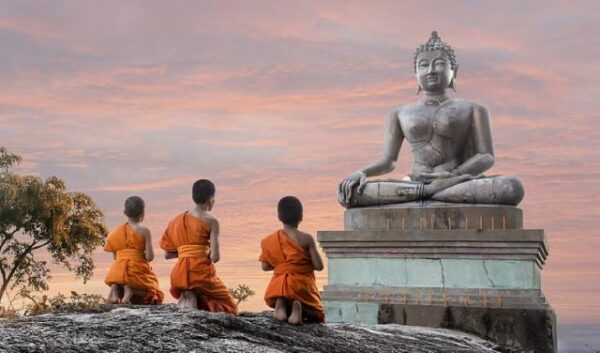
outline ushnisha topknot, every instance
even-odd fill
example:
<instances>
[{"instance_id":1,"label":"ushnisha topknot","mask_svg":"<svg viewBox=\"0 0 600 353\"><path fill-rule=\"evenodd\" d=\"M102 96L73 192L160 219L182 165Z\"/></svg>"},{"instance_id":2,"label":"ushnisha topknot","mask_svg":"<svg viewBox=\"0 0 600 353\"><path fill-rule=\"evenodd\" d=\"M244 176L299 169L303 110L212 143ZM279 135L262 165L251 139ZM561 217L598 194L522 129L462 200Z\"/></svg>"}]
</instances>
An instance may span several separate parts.
<instances>
[{"instance_id":1,"label":"ushnisha topknot","mask_svg":"<svg viewBox=\"0 0 600 353\"><path fill-rule=\"evenodd\" d=\"M425 44L421 44L416 50L414 56L414 69L416 73L417 60L420 53L428 51L442 50L446 52L451 65L451 69L455 71L458 67L454 50L450 45L442 41L437 32L438 31L433 31L430 38Z\"/></svg>"}]
</instances>

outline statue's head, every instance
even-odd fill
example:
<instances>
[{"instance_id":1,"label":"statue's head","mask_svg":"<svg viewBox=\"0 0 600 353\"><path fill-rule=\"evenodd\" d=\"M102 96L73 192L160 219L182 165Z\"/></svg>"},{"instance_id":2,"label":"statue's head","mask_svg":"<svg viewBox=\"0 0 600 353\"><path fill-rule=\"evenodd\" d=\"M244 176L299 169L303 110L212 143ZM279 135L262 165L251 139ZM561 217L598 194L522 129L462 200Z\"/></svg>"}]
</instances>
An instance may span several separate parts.
<instances>
[{"instance_id":1,"label":"statue's head","mask_svg":"<svg viewBox=\"0 0 600 353\"><path fill-rule=\"evenodd\" d=\"M414 55L414 67L416 76L419 86L419 90L423 90L433 92L442 92L449 88L454 89L454 83L458 68L454 51L451 46L443 42L436 31L433 31L428 41L417 48Z\"/></svg>"}]
</instances>

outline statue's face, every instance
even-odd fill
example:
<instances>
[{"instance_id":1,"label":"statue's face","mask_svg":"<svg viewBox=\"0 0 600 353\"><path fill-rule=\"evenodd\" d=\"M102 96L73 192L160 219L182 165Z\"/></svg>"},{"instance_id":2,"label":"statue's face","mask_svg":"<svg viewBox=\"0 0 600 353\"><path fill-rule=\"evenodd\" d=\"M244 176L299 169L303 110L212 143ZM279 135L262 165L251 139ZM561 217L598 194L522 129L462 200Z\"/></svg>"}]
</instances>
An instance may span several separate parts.
<instances>
[{"instance_id":1,"label":"statue's face","mask_svg":"<svg viewBox=\"0 0 600 353\"><path fill-rule=\"evenodd\" d=\"M419 84L423 90L431 92L444 92L449 86L454 76L454 72L451 68L451 64L444 50L436 50L434 51L427 51L419 54L416 65L416 76Z\"/></svg>"}]
</instances>

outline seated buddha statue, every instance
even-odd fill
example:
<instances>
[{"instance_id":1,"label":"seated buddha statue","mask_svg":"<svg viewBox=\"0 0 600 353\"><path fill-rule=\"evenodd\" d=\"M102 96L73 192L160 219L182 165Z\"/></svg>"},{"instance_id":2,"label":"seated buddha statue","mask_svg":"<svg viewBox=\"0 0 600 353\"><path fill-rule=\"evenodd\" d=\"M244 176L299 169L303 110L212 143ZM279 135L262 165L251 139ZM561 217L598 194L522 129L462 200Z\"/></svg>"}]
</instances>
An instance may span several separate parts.
<instances>
[{"instance_id":1,"label":"seated buddha statue","mask_svg":"<svg viewBox=\"0 0 600 353\"><path fill-rule=\"evenodd\" d=\"M450 97L449 90L454 91L458 67L454 50L438 36L437 32L433 32L429 40L417 48L414 57L414 68L418 85L417 94L423 94L415 103L400 106L391 112L385 121L383 156L373 163L349 175L339 185L338 201L345 207L358 207L428 200L459 203L517 205L524 197L524 187L517 177L501 176L486 176L482 175L495 164L494 154L488 109L483 106L466 100ZM411 148L413 159L412 171L403 180L367 180L368 177L384 175L394 170L403 141L407 141Z\"/></svg>"}]
</instances>

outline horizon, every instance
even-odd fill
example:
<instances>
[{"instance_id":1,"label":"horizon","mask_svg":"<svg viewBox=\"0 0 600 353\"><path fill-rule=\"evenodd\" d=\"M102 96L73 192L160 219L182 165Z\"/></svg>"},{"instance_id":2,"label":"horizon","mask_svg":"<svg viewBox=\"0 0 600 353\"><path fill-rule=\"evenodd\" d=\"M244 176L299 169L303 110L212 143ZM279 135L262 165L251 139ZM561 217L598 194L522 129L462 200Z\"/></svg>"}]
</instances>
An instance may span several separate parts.
<instances>
[{"instance_id":1,"label":"horizon","mask_svg":"<svg viewBox=\"0 0 600 353\"><path fill-rule=\"evenodd\" d=\"M23 157L23 164L10 170L18 174L55 175L65 180L69 191L83 191L96 201L110 229L125 221L121 207L127 196L140 195L146 202L146 217L143 224L151 229L156 255L153 265L168 303L173 301L168 291L170 270L175 262L164 260L157 243L169 220L193 206L190 187L197 178L212 179L217 189L214 213L221 223L221 258L216 273L230 288L244 282L257 292L241 310L267 310L261 296L271 275L262 271L259 264L260 240L280 227L276 214L276 202L284 195L295 195L304 203L305 215L300 228L316 237L317 230L342 230L344 209L336 201L337 185L346 175L380 158L385 117L393 108L417 100L413 66L414 48L428 40L432 30L455 49L459 68L455 96L485 105L490 112L497 163L487 174L518 175L525 184L525 199L518 207L523 209L524 228L544 229L551 250L542 274L542 290L557 313L559 326L600 324L600 261L596 255L600 242L594 223L600 209L591 199L600 189L600 109L600 95L595 90L600 82L599 50L594 44L600 31L600 2L584 1L568 4L557 1L455 2L449 5L433 1L411 4L388 1L374 3L305 1L301 3L224 1L216 3L104 2L100 3L61 1L43 4L25 1L0 3L0 80L0 145ZM97 249L95 277L85 286L62 268L53 267L50 293L77 291L106 295L109 289L102 281L113 258ZM411 164L409 144L403 144L396 170L384 177L403 178ZM316 276L320 288L327 283L327 268Z\"/></svg>"}]
</instances>

